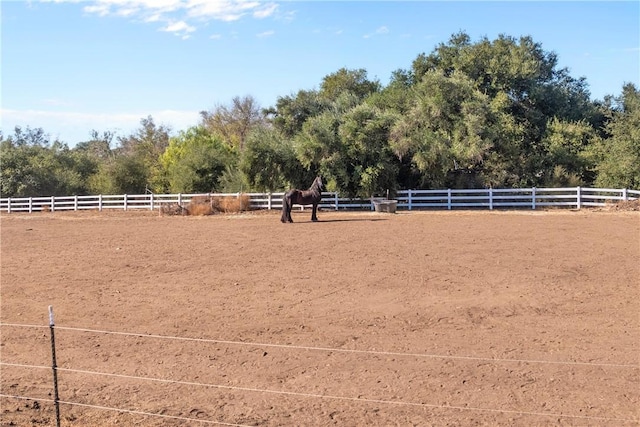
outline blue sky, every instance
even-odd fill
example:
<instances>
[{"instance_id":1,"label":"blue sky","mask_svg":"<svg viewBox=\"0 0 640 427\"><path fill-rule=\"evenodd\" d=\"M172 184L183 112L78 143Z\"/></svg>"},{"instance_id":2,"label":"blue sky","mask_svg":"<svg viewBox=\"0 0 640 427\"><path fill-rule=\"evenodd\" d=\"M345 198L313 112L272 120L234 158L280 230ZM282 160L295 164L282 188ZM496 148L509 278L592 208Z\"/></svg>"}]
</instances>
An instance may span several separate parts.
<instances>
[{"instance_id":1,"label":"blue sky","mask_svg":"<svg viewBox=\"0 0 640 427\"><path fill-rule=\"evenodd\" d=\"M640 1L589 1L585 2L483 1L285 1L269 2L225 0L100 0L1 1L1 128L6 137L17 126L39 128L71 146L89 139L91 130L110 131L125 137L139 128L141 119L151 115L157 123L171 127L175 133L198 123L200 111L229 104L234 96L252 95L262 107L274 106L278 97L318 88L323 77L342 68L367 70L369 79L377 78L385 86L394 70L407 69L420 53L429 53L456 32L466 31L475 43L485 36L492 40L501 34L517 37L528 35L545 50L557 53L560 68L567 67L573 77L585 77L594 100L609 94L619 96L625 81L640 87Z\"/></svg>"}]
</instances>

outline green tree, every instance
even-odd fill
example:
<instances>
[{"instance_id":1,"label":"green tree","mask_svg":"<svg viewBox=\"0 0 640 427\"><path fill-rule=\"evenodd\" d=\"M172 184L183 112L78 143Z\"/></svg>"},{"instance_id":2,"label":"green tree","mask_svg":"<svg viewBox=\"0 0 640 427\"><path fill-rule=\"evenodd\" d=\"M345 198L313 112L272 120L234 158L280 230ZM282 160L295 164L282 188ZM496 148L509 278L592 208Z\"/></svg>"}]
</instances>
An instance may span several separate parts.
<instances>
[{"instance_id":1,"label":"green tree","mask_svg":"<svg viewBox=\"0 0 640 427\"><path fill-rule=\"evenodd\" d=\"M350 70L342 68L336 72L328 75L324 77L320 86L319 95L323 98L330 101L336 101L343 93L348 92L356 96L359 100L363 100L370 95L379 91L381 86L378 80L369 80L365 69Z\"/></svg>"},{"instance_id":2,"label":"green tree","mask_svg":"<svg viewBox=\"0 0 640 427\"><path fill-rule=\"evenodd\" d=\"M237 162L234 154L230 148L223 142L221 138L209 132L202 126L196 126L182 132L177 136L171 139L169 146L161 156L161 162L167 189L174 193L195 193L216 192L221 189L221 179L226 170Z\"/></svg>"},{"instance_id":3,"label":"green tree","mask_svg":"<svg viewBox=\"0 0 640 427\"><path fill-rule=\"evenodd\" d=\"M115 133L110 131L106 131L101 134L97 130L92 130L90 140L78 143L74 149L74 151L81 152L99 161L105 161L114 156L114 153L112 148L112 144L115 137Z\"/></svg>"},{"instance_id":4,"label":"green tree","mask_svg":"<svg viewBox=\"0 0 640 427\"><path fill-rule=\"evenodd\" d=\"M345 176L335 169L332 161L325 165L325 170L331 171L339 187L349 194L353 194L363 197L369 197L376 194L383 194L387 190L396 190L399 163L388 143L390 131L399 117L392 113L386 113L379 109L366 103L356 106L343 116L338 132L341 142L340 155L343 159L343 164L349 172L346 182L338 181L339 177Z\"/></svg>"},{"instance_id":5,"label":"green tree","mask_svg":"<svg viewBox=\"0 0 640 427\"><path fill-rule=\"evenodd\" d=\"M201 125L209 132L220 136L229 146L234 148L239 151L243 150L247 138L252 129L264 125L265 121L265 117L256 100L250 96L243 97L234 97L231 102L231 106L219 105L212 111L201 111L202 120Z\"/></svg>"},{"instance_id":6,"label":"green tree","mask_svg":"<svg viewBox=\"0 0 640 427\"><path fill-rule=\"evenodd\" d=\"M291 138L301 131L306 120L320 114L328 108L330 103L322 98L317 91L307 91L301 90L294 96L278 97L275 108L268 109L266 112L270 117L275 128L287 138Z\"/></svg>"},{"instance_id":7,"label":"green tree","mask_svg":"<svg viewBox=\"0 0 640 427\"><path fill-rule=\"evenodd\" d=\"M471 81L476 90L488 97L492 117L493 148L483 159L478 175L485 185L507 186L540 185L546 181L550 164L545 155L546 146L542 139L548 135L546 127L556 119L562 122L573 123L582 121L595 129L602 121L602 115L598 107L590 100L585 78L573 79L566 69L557 69L558 58L555 53L545 51L529 37L514 38L502 34L494 41L484 38L474 44L466 33L461 32L453 35L447 43L442 43L429 55L421 54L414 61L409 75L416 88L428 74L438 71L448 78L462 73Z\"/></svg>"},{"instance_id":8,"label":"green tree","mask_svg":"<svg viewBox=\"0 0 640 427\"><path fill-rule=\"evenodd\" d=\"M263 127L255 130L250 134L240 162L240 169L246 177L252 188L258 191L275 191L285 189L291 186L297 186L307 178L306 170L297 158L292 144L276 129Z\"/></svg>"},{"instance_id":9,"label":"green tree","mask_svg":"<svg viewBox=\"0 0 640 427\"><path fill-rule=\"evenodd\" d=\"M398 115L392 112L386 113L373 105L362 103L355 93L347 91L338 96L322 113L309 118L304 123L301 130L294 139L295 154L297 158L309 174L321 173L329 190L339 191L350 196L368 197L373 194L396 188L398 169L398 161L388 145L389 132Z\"/></svg>"},{"instance_id":10,"label":"green tree","mask_svg":"<svg viewBox=\"0 0 640 427\"><path fill-rule=\"evenodd\" d=\"M604 187L640 189L640 92L633 84L629 83L624 85L621 96L615 100L616 105L610 116L610 120L606 126L606 130L609 136L590 148L589 153L595 159L597 176L595 182L597 186Z\"/></svg>"},{"instance_id":11,"label":"green tree","mask_svg":"<svg viewBox=\"0 0 640 427\"><path fill-rule=\"evenodd\" d=\"M593 167L585 151L598 138L595 131L586 121L572 122L564 121L554 118L547 127L545 135L541 143L545 150L544 169L545 173L543 185L554 187L584 185L593 181L593 175L590 171Z\"/></svg>"},{"instance_id":12,"label":"green tree","mask_svg":"<svg viewBox=\"0 0 640 427\"><path fill-rule=\"evenodd\" d=\"M118 138L119 146L112 150L107 146L110 145L109 134L103 135L108 141L97 139L82 147L84 150L97 146L97 152L103 154L97 172L88 179L88 186L94 194L143 194L149 190L161 192L164 186L163 170L160 164L160 156L169 145L170 129L162 125L156 125L152 117L149 116L140 120L141 127L128 136Z\"/></svg>"},{"instance_id":13,"label":"green tree","mask_svg":"<svg viewBox=\"0 0 640 427\"><path fill-rule=\"evenodd\" d=\"M391 132L391 147L399 158L410 157L413 164L422 176L421 186L429 187L462 186L474 186L474 182L456 182L461 176L465 178L481 166L493 146L495 137L491 124L493 120L488 98L473 87L473 82L463 74L456 72L449 76L440 71L433 71L424 75L420 84L416 85L413 105L407 114L397 121Z\"/></svg>"},{"instance_id":14,"label":"green tree","mask_svg":"<svg viewBox=\"0 0 640 427\"><path fill-rule=\"evenodd\" d=\"M94 172L97 165L87 156L70 150L66 144L56 140L51 142L48 135L40 128L35 129L16 127L13 135L0 138L0 192L3 197L26 197L49 196L76 195L87 194L86 181L89 175Z\"/></svg>"}]
</instances>

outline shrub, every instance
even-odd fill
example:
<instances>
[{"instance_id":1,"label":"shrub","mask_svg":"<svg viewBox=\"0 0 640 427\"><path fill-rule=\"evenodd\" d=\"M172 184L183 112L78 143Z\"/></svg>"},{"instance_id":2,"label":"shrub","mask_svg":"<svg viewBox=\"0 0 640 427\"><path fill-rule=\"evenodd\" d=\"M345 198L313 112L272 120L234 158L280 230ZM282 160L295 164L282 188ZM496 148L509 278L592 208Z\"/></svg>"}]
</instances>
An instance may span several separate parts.
<instances>
[{"instance_id":1,"label":"shrub","mask_svg":"<svg viewBox=\"0 0 640 427\"><path fill-rule=\"evenodd\" d=\"M244 194L240 194L237 196L197 196L193 197L186 208L189 215L201 216L204 215L210 215L221 212L226 213L235 213L249 210L250 206L250 199L248 195Z\"/></svg>"},{"instance_id":2,"label":"shrub","mask_svg":"<svg viewBox=\"0 0 640 427\"><path fill-rule=\"evenodd\" d=\"M249 210L250 206L250 199L248 195L244 194L240 194L237 196L226 196L221 198L220 203L221 208L223 212L228 213L235 213Z\"/></svg>"}]
</instances>

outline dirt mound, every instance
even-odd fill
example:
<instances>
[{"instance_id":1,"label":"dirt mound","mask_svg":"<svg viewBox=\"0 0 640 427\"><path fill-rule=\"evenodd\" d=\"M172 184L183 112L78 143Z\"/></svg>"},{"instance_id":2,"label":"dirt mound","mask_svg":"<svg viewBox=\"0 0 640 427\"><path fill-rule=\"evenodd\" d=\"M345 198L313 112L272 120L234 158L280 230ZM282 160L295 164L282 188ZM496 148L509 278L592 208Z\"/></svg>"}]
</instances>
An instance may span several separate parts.
<instances>
[{"instance_id":1,"label":"dirt mound","mask_svg":"<svg viewBox=\"0 0 640 427\"><path fill-rule=\"evenodd\" d=\"M632 200L624 201L614 204L611 208L611 210L618 211L640 211L640 199L635 199L637 200Z\"/></svg>"}]
</instances>

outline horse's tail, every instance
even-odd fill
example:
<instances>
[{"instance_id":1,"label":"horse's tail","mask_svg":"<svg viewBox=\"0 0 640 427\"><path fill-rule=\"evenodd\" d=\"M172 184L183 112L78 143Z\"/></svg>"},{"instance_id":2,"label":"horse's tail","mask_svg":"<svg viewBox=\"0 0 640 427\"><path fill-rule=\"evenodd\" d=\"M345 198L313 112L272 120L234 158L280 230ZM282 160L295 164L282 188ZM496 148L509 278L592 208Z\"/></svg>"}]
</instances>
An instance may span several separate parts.
<instances>
[{"instance_id":1,"label":"horse's tail","mask_svg":"<svg viewBox=\"0 0 640 427\"><path fill-rule=\"evenodd\" d=\"M289 213L291 210L291 198L289 192L285 192L283 196L282 203L282 209L281 222L287 222L288 220Z\"/></svg>"}]
</instances>

